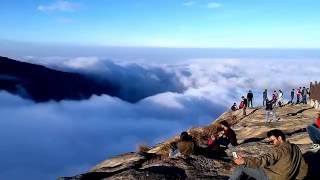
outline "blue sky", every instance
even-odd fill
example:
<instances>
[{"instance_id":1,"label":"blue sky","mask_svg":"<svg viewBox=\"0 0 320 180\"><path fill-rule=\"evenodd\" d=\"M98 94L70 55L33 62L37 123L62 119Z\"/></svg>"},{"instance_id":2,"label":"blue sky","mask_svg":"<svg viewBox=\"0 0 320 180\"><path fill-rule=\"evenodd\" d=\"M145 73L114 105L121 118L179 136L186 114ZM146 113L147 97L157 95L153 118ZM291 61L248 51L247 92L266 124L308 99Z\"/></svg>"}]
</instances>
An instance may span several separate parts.
<instances>
[{"instance_id":1,"label":"blue sky","mask_svg":"<svg viewBox=\"0 0 320 180\"><path fill-rule=\"evenodd\" d=\"M240 48L244 47L267 48L320 48L320 13L318 9L320 1L310 0L269 0L265 1L251 0L124 0L72 0L68 1L60 0L1 0L0 39L14 41L53 44L95 45L118 46L187 47L215 47Z\"/></svg>"}]
</instances>

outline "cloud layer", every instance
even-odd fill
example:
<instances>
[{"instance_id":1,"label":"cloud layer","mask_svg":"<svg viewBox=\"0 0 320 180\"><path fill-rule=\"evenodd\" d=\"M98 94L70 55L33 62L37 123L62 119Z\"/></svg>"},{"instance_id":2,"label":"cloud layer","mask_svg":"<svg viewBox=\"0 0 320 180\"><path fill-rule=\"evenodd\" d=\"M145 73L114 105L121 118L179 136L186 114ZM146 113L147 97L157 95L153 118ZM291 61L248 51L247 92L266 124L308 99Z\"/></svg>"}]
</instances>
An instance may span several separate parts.
<instances>
[{"instance_id":1,"label":"cloud layer","mask_svg":"<svg viewBox=\"0 0 320 180\"><path fill-rule=\"evenodd\" d=\"M238 102L240 97L251 88L255 94L255 104L260 104L262 90L268 88L270 93L272 89L283 89L288 98L290 88L302 85L308 85L309 81L315 80L320 72L319 68L320 62L316 61L288 60L212 59L193 59L173 64L158 64L114 62L97 58L87 58L83 57L74 59L62 58L58 60L44 59L40 61L28 60L68 71L74 71L92 74L102 77L111 77L116 81L120 79L127 79L124 84L136 84L139 90L152 91L152 87L162 88L167 85L161 81L153 81L152 79L162 78L166 79L169 73L175 80L168 83L170 86L185 87L182 92L166 92L155 94L135 104L131 104L109 96L93 96L90 100L53 102L36 104L4 92L0 92L0 126L4 128L0 132L1 148L0 179L54 179L59 176L66 176L84 172L97 163L113 155L128 151L134 151L137 144L142 143L155 144L190 127L209 123L221 113L228 109L233 102ZM144 77L151 76L142 81L135 77ZM162 73L156 73L161 69Z\"/></svg>"}]
</instances>

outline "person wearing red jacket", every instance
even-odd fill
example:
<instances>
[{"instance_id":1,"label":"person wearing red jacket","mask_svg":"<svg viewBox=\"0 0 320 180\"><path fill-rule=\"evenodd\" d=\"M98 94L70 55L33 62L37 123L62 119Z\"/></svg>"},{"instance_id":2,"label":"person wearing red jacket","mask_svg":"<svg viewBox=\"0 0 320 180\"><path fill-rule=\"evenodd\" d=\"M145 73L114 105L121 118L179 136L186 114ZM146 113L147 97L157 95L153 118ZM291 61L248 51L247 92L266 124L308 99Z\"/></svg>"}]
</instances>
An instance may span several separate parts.
<instances>
[{"instance_id":1,"label":"person wearing red jacket","mask_svg":"<svg viewBox=\"0 0 320 180\"><path fill-rule=\"evenodd\" d=\"M311 147L311 150L316 152L317 151L320 149L320 110L317 114L316 124L306 126L308 127L306 128L310 138L312 140L313 144Z\"/></svg>"},{"instance_id":2,"label":"person wearing red jacket","mask_svg":"<svg viewBox=\"0 0 320 180\"><path fill-rule=\"evenodd\" d=\"M217 139L216 135L211 135L210 139L209 137L207 144L208 142L208 148L211 150L219 150L220 149L220 145L217 143Z\"/></svg>"},{"instance_id":3,"label":"person wearing red jacket","mask_svg":"<svg viewBox=\"0 0 320 180\"><path fill-rule=\"evenodd\" d=\"M302 91L301 93L301 88L300 86L297 90L296 96L297 94L297 100L296 104L300 104L300 99Z\"/></svg>"}]
</instances>

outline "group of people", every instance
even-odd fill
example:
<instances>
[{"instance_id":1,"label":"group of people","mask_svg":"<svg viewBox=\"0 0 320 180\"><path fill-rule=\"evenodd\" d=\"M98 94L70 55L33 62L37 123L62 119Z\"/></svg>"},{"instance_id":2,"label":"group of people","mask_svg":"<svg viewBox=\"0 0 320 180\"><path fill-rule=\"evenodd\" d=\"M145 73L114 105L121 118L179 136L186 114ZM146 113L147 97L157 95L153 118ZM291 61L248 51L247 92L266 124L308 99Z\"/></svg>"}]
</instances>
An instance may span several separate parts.
<instances>
[{"instance_id":1,"label":"group of people","mask_svg":"<svg viewBox=\"0 0 320 180\"><path fill-rule=\"evenodd\" d=\"M265 117L265 124L267 125L271 123L273 121L279 120L275 111L274 110L275 107L282 107L284 104L284 94L282 90L278 90L278 91L274 90L270 99L268 97L268 91L266 88L263 92L263 101L262 103L265 108L266 112ZM310 96L310 92L309 88L303 87L304 88L300 87L295 90L293 88L290 94L291 96L291 100L287 103L290 104L294 104L294 98L296 95L296 104L301 104L299 103L307 104L308 97ZM235 103L231 106L231 110L234 111L241 109L243 110L243 115L246 116L246 111L248 107L253 107L253 94L251 90L249 90L246 97L244 96L241 97L241 101L238 108L236 103ZM237 117L233 116L232 118L234 119Z\"/></svg>"},{"instance_id":2,"label":"group of people","mask_svg":"<svg viewBox=\"0 0 320 180\"><path fill-rule=\"evenodd\" d=\"M301 104L299 103L306 104L307 104L308 97L310 96L310 89L305 87L302 88L300 87L295 90L296 89L292 89L290 94L291 96L291 100L287 103L290 104L294 104L294 98L296 94L296 104Z\"/></svg>"},{"instance_id":3,"label":"group of people","mask_svg":"<svg viewBox=\"0 0 320 180\"><path fill-rule=\"evenodd\" d=\"M282 107L284 103L283 101L283 97L284 95L282 90L277 90L279 91L274 90L272 96L272 97L270 100L268 97L268 93L266 88L263 93L263 106L267 105L268 102L272 104L274 107L277 106Z\"/></svg>"},{"instance_id":4,"label":"group of people","mask_svg":"<svg viewBox=\"0 0 320 180\"><path fill-rule=\"evenodd\" d=\"M230 127L229 123L227 121L223 121L219 123L219 127L217 132L213 134L210 135L207 140L207 144L203 145L198 145L192 136L191 136L186 132L182 132L178 141L176 141L170 144L170 148L169 157L173 158L176 157L182 156L195 155L200 154L204 152L214 154L225 154L225 150L231 146L238 146L236 134Z\"/></svg>"},{"instance_id":5,"label":"group of people","mask_svg":"<svg viewBox=\"0 0 320 180\"><path fill-rule=\"evenodd\" d=\"M246 97L244 96L241 97L241 101L239 105L239 106L238 108L236 103L235 103L231 106L231 110L234 111L239 110L237 109L241 109L243 110L243 114L245 117L246 113L246 109L250 107L253 107L253 92L250 90L249 90Z\"/></svg>"},{"instance_id":6,"label":"group of people","mask_svg":"<svg viewBox=\"0 0 320 180\"><path fill-rule=\"evenodd\" d=\"M233 162L238 165L228 180L238 180L242 179L243 175L254 178L258 180L266 180L275 179L280 180L303 179L306 177L308 170L308 166L303 158L302 153L298 146L287 141L285 135L281 130L274 129L267 132L267 136L270 142L273 146L272 150L258 157L246 157L239 153L233 152L234 157ZM221 121L220 125L222 129L218 133L211 136L208 140L207 148L213 150L222 149L226 149L231 146L238 146L236 134L230 127L227 121ZM169 156L171 157L195 155L198 147L197 143L193 139L187 132L182 132L178 141L173 144ZM312 125L307 127L310 137L313 141L320 142L320 113L319 113L316 126Z\"/></svg>"},{"instance_id":7,"label":"group of people","mask_svg":"<svg viewBox=\"0 0 320 180\"><path fill-rule=\"evenodd\" d=\"M258 157L243 157L242 155L238 155L234 160L235 164L239 165L234 171L233 175L228 179L233 180L240 180L243 175L249 176L254 178L258 180L271 180L269 179L286 180L296 179L298 180L306 178L308 170L308 166L304 160L302 153L298 146L290 143L286 141L285 134L281 130L275 129L268 132L267 136L274 147L272 151ZM306 129L313 143L311 147L311 151L319 153L320 147L320 113L318 111L316 121L313 125L308 125Z\"/></svg>"},{"instance_id":8,"label":"group of people","mask_svg":"<svg viewBox=\"0 0 320 180\"><path fill-rule=\"evenodd\" d=\"M234 163L238 165L231 177L230 180L236 180L241 179L243 175L261 180L276 179L282 180L301 179L305 178L308 170L308 166L304 160L302 153L298 146L287 141L284 133L278 129L274 129L267 132L267 136L269 140L273 145L273 150L257 157L245 157L241 154L234 152ZM236 134L232 129L227 121L223 121L219 123L220 127L215 134L210 135L205 148L213 152L224 151L232 146L237 146L238 144ZM172 144L169 156L174 157L181 155L188 155L197 154L198 148L204 148L199 146L187 132L182 132L179 141ZM263 93L263 105L266 109L266 123L271 122L270 116L272 120L276 120L276 115L273 108L276 106L282 107L283 103L283 94L282 90L274 91L272 95L272 99L268 99L267 89L265 89ZM318 114L315 124L310 125L306 128L310 138L313 143L311 150L318 153L320 149L320 111ZM236 102L232 105L231 110L235 111L239 109L243 109L244 113L242 114L246 115L246 108L253 107L253 94L251 90L247 93L247 97L242 96L242 100L238 108ZM302 103L306 104L309 93L310 93L308 89L299 87L296 92L293 88L291 95L291 101L288 103L292 103L296 94L297 99L296 103Z\"/></svg>"},{"instance_id":9,"label":"group of people","mask_svg":"<svg viewBox=\"0 0 320 180\"><path fill-rule=\"evenodd\" d=\"M296 89L292 89L290 93L291 100L287 103L289 104L298 104L302 103L303 104L307 104L307 101L310 95L310 89L305 87L299 87ZM278 90L278 92L275 90L272 95L272 97L270 101L272 101L273 105L276 106L282 107L284 105L283 98L284 95L282 90ZM263 93L263 106L265 106L266 102L269 100L268 97L267 89L265 89ZM296 102L294 103L294 99L296 96Z\"/></svg>"}]
</instances>

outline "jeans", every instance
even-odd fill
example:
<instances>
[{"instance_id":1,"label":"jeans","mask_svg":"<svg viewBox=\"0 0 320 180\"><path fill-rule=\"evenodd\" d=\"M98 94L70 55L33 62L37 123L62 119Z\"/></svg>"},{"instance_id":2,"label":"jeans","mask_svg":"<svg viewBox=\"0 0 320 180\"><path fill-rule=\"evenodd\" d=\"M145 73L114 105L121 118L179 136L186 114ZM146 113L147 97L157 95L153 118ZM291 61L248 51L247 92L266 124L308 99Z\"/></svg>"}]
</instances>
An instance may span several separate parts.
<instances>
[{"instance_id":1,"label":"jeans","mask_svg":"<svg viewBox=\"0 0 320 180\"><path fill-rule=\"evenodd\" d=\"M307 128L306 128L310 138L314 144L320 144L320 129L318 128L314 125L308 125Z\"/></svg>"},{"instance_id":2,"label":"jeans","mask_svg":"<svg viewBox=\"0 0 320 180\"><path fill-rule=\"evenodd\" d=\"M289 103L293 104L294 102L293 103L294 97L295 96L291 96L291 100L287 103L289 104Z\"/></svg>"},{"instance_id":3,"label":"jeans","mask_svg":"<svg viewBox=\"0 0 320 180\"><path fill-rule=\"evenodd\" d=\"M272 115L272 120L269 120L271 121L269 122L274 121L276 120L276 116L275 112L274 112L271 110L266 110L265 119L265 123L267 123Z\"/></svg>"},{"instance_id":4,"label":"jeans","mask_svg":"<svg viewBox=\"0 0 320 180\"><path fill-rule=\"evenodd\" d=\"M302 102L303 104L307 104L307 96L305 95L303 96L302 97Z\"/></svg>"},{"instance_id":5,"label":"jeans","mask_svg":"<svg viewBox=\"0 0 320 180\"><path fill-rule=\"evenodd\" d=\"M300 102L300 96L297 96L297 100L296 104L299 104Z\"/></svg>"},{"instance_id":6,"label":"jeans","mask_svg":"<svg viewBox=\"0 0 320 180\"><path fill-rule=\"evenodd\" d=\"M239 166L234 170L233 175L228 179L231 180L240 180L243 175L245 174L258 180L267 180L269 179L263 170L264 169L259 168L257 169L250 168L242 166Z\"/></svg>"}]
</instances>

